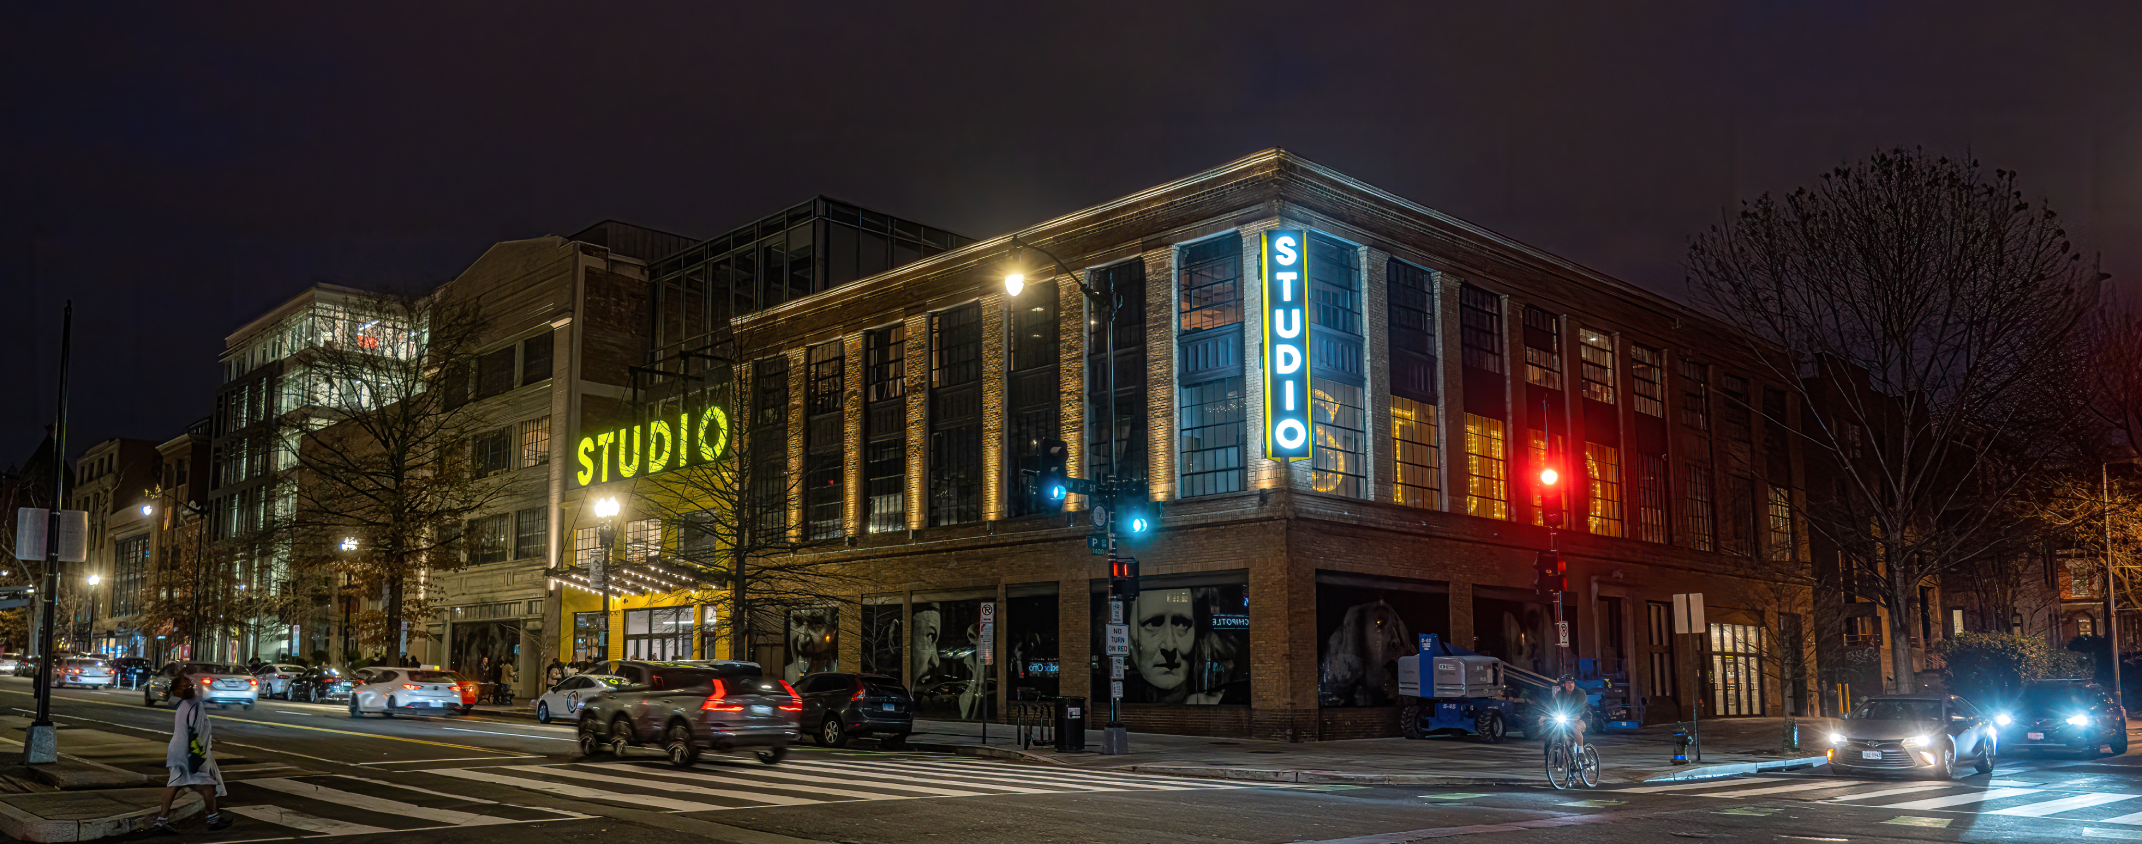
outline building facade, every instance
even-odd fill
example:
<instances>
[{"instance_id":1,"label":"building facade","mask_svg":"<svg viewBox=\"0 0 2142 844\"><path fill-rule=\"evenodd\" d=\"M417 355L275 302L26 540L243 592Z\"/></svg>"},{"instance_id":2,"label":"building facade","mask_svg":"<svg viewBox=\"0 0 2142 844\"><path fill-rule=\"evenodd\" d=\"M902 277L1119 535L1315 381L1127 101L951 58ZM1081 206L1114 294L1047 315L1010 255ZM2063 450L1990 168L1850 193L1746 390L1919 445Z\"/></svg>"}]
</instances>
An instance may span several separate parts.
<instances>
[{"instance_id":1,"label":"building facade","mask_svg":"<svg viewBox=\"0 0 2142 844\"><path fill-rule=\"evenodd\" d=\"M1080 695L1101 711L1112 680L1100 651L1108 576L1077 498L1065 512L1030 512L1015 467L1031 441L1063 439L1075 477L1144 477L1162 526L1142 548L1143 595L1132 605L1123 717L1136 730L1308 740L1396 733L1394 661L1428 633L1534 670L1614 676L1635 689L1649 720L1811 712L1806 591L1766 574L1806 562L1805 534L1794 514L1805 485L1797 446L1776 421L1796 418L1791 392L1764 382L1730 330L1696 311L1275 149L1018 232L946 250L881 273L774 302L764 293L703 342L665 328L745 295L708 273L704 297L654 295L649 368L680 386L625 408L632 424L654 426L695 389L718 390L735 429L736 471L778 502L753 516L794 544L793 558L840 573L850 585L817 606L756 627L743 653L788 672L834 668L892 673L914 688L924 717L979 718L1024 694ZM692 531L657 517L642 476L575 473L569 495L623 500L621 539L645 561L682 553ZM676 637L705 636L724 599L718 583L698 583L691 610L654 619ZM1562 610L1533 587L1533 559L1551 546L1568 557L1571 583ZM1573 480L1559 531L1549 532L1535 477L1549 465ZM1679 593L1703 593L1709 612L1700 632L1677 633L1670 602ZM1308 265L1300 276L1273 271L1275 234ZM1274 459L1273 439L1306 438L1305 459ZM575 535L598 527L585 508L558 513ZM1306 297L1296 319L1266 306L1292 294ZM713 368L727 374L719 388L684 378ZM1003 281L1015 271L1027 280L1015 297ZM637 434L617 454L640 460ZM577 557L559 575L587 571Z\"/></svg>"},{"instance_id":2,"label":"building facade","mask_svg":"<svg viewBox=\"0 0 2142 844\"><path fill-rule=\"evenodd\" d=\"M161 468L156 442L123 438L103 441L87 448L76 462L76 484L72 489L73 508L88 514L87 561L65 570L59 595L66 624L55 626L56 645L113 656L140 656L148 643L137 623L153 558L154 501Z\"/></svg>"}]
</instances>

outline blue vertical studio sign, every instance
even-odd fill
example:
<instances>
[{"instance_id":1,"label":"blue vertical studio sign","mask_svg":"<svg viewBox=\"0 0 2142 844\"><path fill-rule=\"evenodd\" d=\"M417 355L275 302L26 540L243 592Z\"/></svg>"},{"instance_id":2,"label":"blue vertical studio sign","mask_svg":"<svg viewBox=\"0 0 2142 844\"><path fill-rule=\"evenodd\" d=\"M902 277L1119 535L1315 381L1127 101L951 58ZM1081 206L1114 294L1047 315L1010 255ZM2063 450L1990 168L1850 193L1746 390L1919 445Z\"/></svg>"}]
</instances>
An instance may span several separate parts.
<instances>
[{"instance_id":1,"label":"blue vertical studio sign","mask_svg":"<svg viewBox=\"0 0 2142 844\"><path fill-rule=\"evenodd\" d=\"M1296 460L1311 457L1309 340L1305 322L1307 273L1306 234L1300 230L1276 230L1265 232L1262 247L1264 342L1265 454L1269 459Z\"/></svg>"}]
</instances>

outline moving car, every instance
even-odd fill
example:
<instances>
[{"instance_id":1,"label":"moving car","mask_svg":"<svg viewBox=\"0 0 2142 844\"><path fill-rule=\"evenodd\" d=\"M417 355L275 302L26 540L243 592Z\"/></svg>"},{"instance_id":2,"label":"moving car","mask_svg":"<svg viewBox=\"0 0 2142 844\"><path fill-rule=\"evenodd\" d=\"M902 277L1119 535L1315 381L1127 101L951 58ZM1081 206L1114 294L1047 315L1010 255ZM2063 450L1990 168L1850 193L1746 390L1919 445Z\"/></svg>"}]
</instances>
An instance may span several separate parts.
<instances>
[{"instance_id":1,"label":"moving car","mask_svg":"<svg viewBox=\"0 0 2142 844\"><path fill-rule=\"evenodd\" d=\"M148 707L172 701L170 689L174 682L191 682L200 684L200 702L218 704L224 710L235 703L250 711L258 700L258 680L242 671L219 663L188 661L168 663L155 674L143 688L143 704Z\"/></svg>"},{"instance_id":2,"label":"moving car","mask_svg":"<svg viewBox=\"0 0 2142 844\"><path fill-rule=\"evenodd\" d=\"M584 674L569 676L537 698L534 704L537 721L548 724L555 718L575 718L588 699L608 691L614 686L624 683L624 678L612 675Z\"/></svg>"},{"instance_id":3,"label":"moving car","mask_svg":"<svg viewBox=\"0 0 2142 844\"><path fill-rule=\"evenodd\" d=\"M2024 749L2062 749L2078 751L2086 756L2094 756L2102 746L2115 755L2125 754L2128 748L2126 711L2101 685L2083 680L2043 680L2028 682L2015 705L1997 708L1993 718L2000 746Z\"/></svg>"},{"instance_id":4,"label":"moving car","mask_svg":"<svg viewBox=\"0 0 2142 844\"><path fill-rule=\"evenodd\" d=\"M887 747L900 747L913 729L913 699L897 678L881 674L820 673L802 676L794 686L805 703L800 722L810 729L813 739L822 746L843 747L852 736L879 735Z\"/></svg>"},{"instance_id":5,"label":"moving car","mask_svg":"<svg viewBox=\"0 0 2142 844\"><path fill-rule=\"evenodd\" d=\"M6 672L10 674L16 674L21 666L27 661L23 654L12 652L0 653L0 672Z\"/></svg>"},{"instance_id":6,"label":"moving car","mask_svg":"<svg viewBox=\"0 0 2142 844\"><path fill-rule=\"evenodd\" d=\"M388 668L376 672L365 678L367 682L354 686L350 694L349 713L352 718L375 712L389 718L399 714L439 714L462 709L463 699L460 679L453 673L434 669Z\"/></svg>"},{"instance_id":7,"label":"moving car","mask_svg":"<svg viewBox=\"0 0 2142 844\"><path fill-rule=\"evenodd\" d=\"M1842 721L1829 736L1829 765L1840 773L1925 773L1939 779L1953 779L1958 762L1968 760L1980 775L1992 772L1997 744L1993 721L1983 717L1970 703L1955 695L1926 694L1881 696L1868 699Z\"/></svg>"},{"instance_id":8,"label":"moving car","mask_svg":"<svg viewBox=\"0 0 2142 844\"><path fill-rule=\"evenodd\" d=\"M704 751L753 751L761 763L775 765L786 757L789 745L799 739L802 702L788 683L764 677L757 663L724 662L691 666L654 663L642 683L626 683L586 701L577 720L581 753L589 758L607 752L623 757L627 748L658 742L674 766L690 768Z\"/></svg>"},{"instance_id":9,"label":"moving car","mask_svg":"<svg viewBox=\"0 0 2142 844\"><path fill-rule=\"evenodd\" d=\"M88 688L110 688L113 684L116 676L109 661L96 657L72 657L55 662L56 670L50 681L51 687L62 688L78 686Z\"/></svg>"},{"instance_id":10,"label":"moving car","mask_svg":"<svg viewBox=\"0 0 2142 844\"><path fill-rule=\"evenodd\" d=\"M124 657L111 660L118 684L130 689L140 688L155 671L156 665L148 659L135 657Z\"/></svg>"},{"instance_id":11,"label":"moving car","mask_svg":"<svg viewBox=\"0 0 2142 844\"><path fill-rule=\"evenodd\" d=\"M312 702L347 700L354 685L351 678L334 668L316 667L307 670L290 680L288 695L293 701Z\"/></svg>"},{"instance_id":12,"label":"moving car","mask_svg":"<svg viewBox=\"0 0 2142 844\"><path fill-rule=\"evenodd\" d=\"M305 666L289 663L266 663L255 669L254 674L260 681L262 693L267 696L289 699L290 682L306 671Z\"/></svg>"}]
</instances>

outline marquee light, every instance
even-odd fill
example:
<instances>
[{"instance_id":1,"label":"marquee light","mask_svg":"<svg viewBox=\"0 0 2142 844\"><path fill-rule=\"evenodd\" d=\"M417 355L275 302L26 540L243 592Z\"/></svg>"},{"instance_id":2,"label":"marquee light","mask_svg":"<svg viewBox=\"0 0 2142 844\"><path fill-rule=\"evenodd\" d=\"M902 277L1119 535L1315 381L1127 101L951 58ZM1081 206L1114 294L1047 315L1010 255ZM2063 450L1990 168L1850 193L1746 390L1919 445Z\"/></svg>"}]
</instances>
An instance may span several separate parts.
<instances>
[{"instance_id":1,"label":"marquee light","mask_svg":"<svg viewBox=\"0 0 2142 844\"><path fill-rule=\"evenodd\" d=\"M580 486L610 481L613 476L624 479L712 462L723 454L728 441L729 419L720 407L710 407L700 413L696 420L689 411L680 414L673 425L668 419L657 419L580 439L576 451L579 468L574 478Z\"/></svg>"},{"instance_id":2,"label":"marquee light","mask_svg":"<svg viewBox=\"0 0 2142 844\"><path fill-rule=\"evenodd\" d=\"M1304 325L1307 275L1306 236L1303 230L1275 230L1264 233L1262 247L1265 362L1265 452L1268 459L1298 460L1311 457L1310 416L1310 368L1308 333Z\"/></svg>"}]
</instances>

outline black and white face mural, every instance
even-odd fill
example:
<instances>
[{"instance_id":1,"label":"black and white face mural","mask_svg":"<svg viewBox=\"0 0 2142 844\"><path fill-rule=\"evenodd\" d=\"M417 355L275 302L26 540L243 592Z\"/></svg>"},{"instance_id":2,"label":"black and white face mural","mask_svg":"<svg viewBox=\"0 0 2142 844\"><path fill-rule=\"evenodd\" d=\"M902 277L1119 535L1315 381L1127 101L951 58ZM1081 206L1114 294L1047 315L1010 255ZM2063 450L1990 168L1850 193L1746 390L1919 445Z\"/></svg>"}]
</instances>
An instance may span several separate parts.
<instances>
[{"instance_id":1,"label":"black and white face mural","mask_svg":"<svg viewBox=\"0 0 2142 844\"><path fill-rule=\"evenodd\" d=\"M1125 658L1124 701L1128 703L1201 705L1249 703L1249 676L1248 597L1246 584L1147 589L1125 607L1125 622L1129 628L1130 655ZM1110 614L1105 593L1095 594L1094 654L1104 654L1105 628ZM1094 700L1106 701L1110 680L1108 659L1103 655L1095 660Z\"/></svg>"},{"instance_id":2,"label":"black and white face mural","mask_svg":"<svg viewBox=\"0 0 2142 844\"><path fill-rule=\"evenodd\" d=\"M786 660L783 670L783 679L793 682L805 674L838 670L838 607L826 607L790 610L786 640Z\"/></svg>"}]
</instances>

